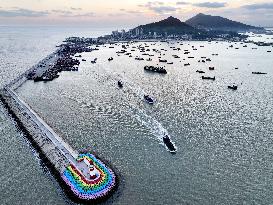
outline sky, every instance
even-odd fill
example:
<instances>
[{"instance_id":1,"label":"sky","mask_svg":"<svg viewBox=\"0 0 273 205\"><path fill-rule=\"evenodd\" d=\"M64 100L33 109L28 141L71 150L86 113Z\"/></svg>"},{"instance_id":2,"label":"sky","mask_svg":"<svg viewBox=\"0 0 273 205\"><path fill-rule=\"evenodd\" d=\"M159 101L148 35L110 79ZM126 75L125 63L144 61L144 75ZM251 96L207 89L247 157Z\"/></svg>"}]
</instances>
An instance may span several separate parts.
<instances>
[{"instance_id":1,"label":"sky","mask_svg":"<svg viewBox=\"0 0 273 205\"><path fill-rule=\"evenodd\" d=\"M211 1L207 0L134 0L0 0L0 25L18 24L21 25L83 25L98 27L108 27L127 28L160 20L170 16L178 17L181 21L185 21L191 17L199 13L221 16L255 26L273 26L273 0L215 0Z\"/></svg>"}]
</instances>

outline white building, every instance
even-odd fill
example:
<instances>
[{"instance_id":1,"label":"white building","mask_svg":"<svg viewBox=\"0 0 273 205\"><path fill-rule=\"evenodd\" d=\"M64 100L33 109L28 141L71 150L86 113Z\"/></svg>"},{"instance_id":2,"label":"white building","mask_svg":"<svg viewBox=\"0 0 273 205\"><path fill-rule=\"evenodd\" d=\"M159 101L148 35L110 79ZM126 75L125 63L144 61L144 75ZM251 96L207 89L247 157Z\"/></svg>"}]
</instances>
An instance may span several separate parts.
<instances>
[{"instance_id":1,"label":"white building","mask_svg":"<svg viewBox=\"0 0 273 205\"><path fill-rule=\"evenodd\" d=\"M135 31L136 36L139 36L140 32L140 29L138 28L136 28Z\"/></svg>"},{"instance_id":2,"label":"white building","mask_svg":"<svg viewBox=\"0 0 273 205\"><path fill-rule=\"evenodd\" d=\"M116 31L112 31L112 36L115 36L113 37L118 36L119 33L117 29Z\"/></svg>"},{"instance_id":3,"label":"white building","mask_svg":"<svg viewBox=\"0 0 273 205\"><path fill-rule=\"evenodd\" d=\"M123 28L121 31L121 34L122 38L125 37L126 32L125 31Z\"/></svg>"},{"instance_id":4,"label":"white building","mask_svg":"<svg viewBox=\"0 0 273 205\"><path fill-rule=\"evenodd\" d=\"M144 32L142 27L141 29L140 27L140 35L143 36L143 32Z\"/></svg>"}]
</instances>

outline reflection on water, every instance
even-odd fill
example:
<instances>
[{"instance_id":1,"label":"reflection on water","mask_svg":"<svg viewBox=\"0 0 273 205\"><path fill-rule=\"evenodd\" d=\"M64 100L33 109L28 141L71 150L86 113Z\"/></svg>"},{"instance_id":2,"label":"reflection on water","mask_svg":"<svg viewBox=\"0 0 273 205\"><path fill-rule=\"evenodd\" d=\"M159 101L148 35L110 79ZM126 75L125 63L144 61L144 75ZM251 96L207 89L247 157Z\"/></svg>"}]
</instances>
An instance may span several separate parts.
<instances>
[{"instance_id":1,"label":"reflection on water","mask_svg":"<svg viewBox=\"0 0 273 205\"><path fill-rule=\"evenodd\" d=\"M183 42L174 44L160 43L148 43L153 61L135 61L134 57L143 55L138 51L132 51L132 58L126 55L117 56L115 52L121 49L121 44L113 49L106 46L97 51L81 54L88 61L80 63L79 72L63 72L58 79L46 83L29 81L18 89L19 94L74 148L80 151L87 149L96 152L114 165L121 173L124 186L121 191L121 195L115 200L114 204L270 204L273 200L272 178L273 174L271 159L273 147L272 134L273 110L272 101L273 97L272 88L272 54L266 51L271 47L258 47L252 44L237 44L221 42ZM167 50L162 52L161 57L175 63L171 65L165 65L168 75L144 72L143 67L147 65L157 65L160 54L151 52L153 48ZM178 149L176 154L171 156L162 143L163 134L168 132ZM149 94L157 100L153 106L143 100L143 94ZM216 77L215 81L201 80L202 75ZM197 63L201 57L208 57L212 60L205 63ZM239 85L237 91L230 90L226 87L233 84ZM253 70L269 73L266 75L252 75ZM124 86L121 90L117 85L118 80L124 81ZM96 65L90 63L94 58L98 58ZM196 69L205 71L205 74L196 73ZM169 47L181 47L180 52ZM190 50L190 55L184 55L184 50ZM215 66L214 72L209 70L209 66ZM176 59L171 56L176 54L182 58ZM113 57L114 61L108 62L108 57ZM130 46L140 46L140 42ZM190 66L183 65L190 62Z\"/></svg>"}]
</instances>

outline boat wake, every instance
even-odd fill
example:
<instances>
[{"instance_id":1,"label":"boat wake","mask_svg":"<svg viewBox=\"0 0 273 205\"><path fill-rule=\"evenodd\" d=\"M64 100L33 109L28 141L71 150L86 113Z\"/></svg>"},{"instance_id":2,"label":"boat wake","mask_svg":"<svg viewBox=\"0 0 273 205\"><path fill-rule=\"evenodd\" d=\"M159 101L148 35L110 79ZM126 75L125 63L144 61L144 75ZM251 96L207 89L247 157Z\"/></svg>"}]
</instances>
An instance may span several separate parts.
<instances>
[{"instance_id":1,"label":"boat wake","mask_svg":"<svg viewBox=\"0 0 273 205\"><path fill-rule=\"evenodd\" d=\"M122 89L124 92L133 94L134 96L138 98L143 99L143 97L146 93L140 86L127 76L125 76L125 72L121 73L118 73L114 71L109 69L106 67L100 66L99 69L104 71L103 74L105 76L100 76L102 77L101 81L110 83L114 85L117 85L117 82L121 80L124 85L124 86ZM103 79L105 80L102 80Z\"/></svg>"},{"instance_id":2,"label":"boat wake","mask_svg":"<svg viewBox=\"0 0 273 205\"><path fill-rule=\"evenodd\" d=\"M96 75L97 80L102 83L102 82L107 84L110 85L115 86L123 92L127 94L132 95L142 100L143 100L143 96L145 95L145 91L142 88L127 77L125 77L125 73L118 73L104 67L100 67L99 70L102 71L103 69L103 73ZM156 140L160 142L160 144L164 145L166 148L168 150L164 142L163 137L167 135L169 136L168 132L163 126L163 125L151 116L146 113L145 110L137 108L137 106L132 103L131 104L129 100L127 102L123 104L129 112L133 118L134 118L142 125L147 129L149 130L152 135L156 137ZM93 105L91 106L87 106L101 112L97 112L103 115L107 113L107 110L103 107L97 105ZM82 99L76 98L78 99L73 99L79 102L78 103L89 105L92 102L83 102L84 99ZM117 82L121 79L124 85L122 89L118 87ZM122 115L122 113L119 114ZM99 107L100 109L97 108Z\"/></svg>"},{"instance_id":3,"label":"boat wake","mask_svg":"<svg viewBox=\"0 0 273 205\"><path fill-rule=\"evenodd\" d=\"M159 144L165 145L163 139L164 136L169 135L167 130L163 127L161 123L156 120L142 110L136 109L132 107L131 106L130 110L136 119L144 126L149 129L152 134L157 137L157 141L158 139L161 143Z\"/></svg>"}]
</instances>

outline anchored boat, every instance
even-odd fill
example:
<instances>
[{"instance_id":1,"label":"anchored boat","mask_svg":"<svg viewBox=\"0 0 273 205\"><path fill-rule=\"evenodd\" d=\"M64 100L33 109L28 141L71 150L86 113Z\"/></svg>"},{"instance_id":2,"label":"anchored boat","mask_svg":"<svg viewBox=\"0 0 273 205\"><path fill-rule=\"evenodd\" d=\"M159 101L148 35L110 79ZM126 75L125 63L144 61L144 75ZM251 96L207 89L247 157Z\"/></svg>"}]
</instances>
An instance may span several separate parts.
<instances>
[{"instance_id":1,"label":"anchored boat","mask_svg":"<svg viewBox=\"0 0 273 205\"><path fill-rule=\"evenodd\" d=\"M252 74L266 74L268 73L262 72L252 72Z\"/></svg>"},{"instance_id":2,"label":"anchored boat","mask_svg":"<svg viewBox=\"0 0 273 205\"><path fill-rule=\"evenodd\" d=\"M147 71L155 72L163 74L167 74L166 68L165 70L163 67L148 66L146 66L145 65L144 70Z\"/></svg>"},{"instance_id":3,"label":"anchored boat","mask_svg":"<svg viewBox=\"0 0 273 205\"><path fill-rule=\"evenodd\" d=\"M228 86L228 88L233 90L237 90L238 86L234 85L230 86Z\"/></svg>"},{"instance_id":4,"label":"anchored boat","mask_svg":"<svg viewBox=\"0 0 273 205\"><path fill-rule=\"evenodd\" d=\"M202 76L202 79L207 80L215 80L215 77L208 77Z\"/></svg>"},{"instance_id":5,"label":"anchored boat","mask_svg":"<svg viewBox=\"0 0 273 205\"><path fill-rule=\"evenodd\" d=\"M150 104L154 104L154 100L148 95L144 95L144 98L146 102Z\"/></svg>"}]
</instances>

